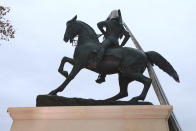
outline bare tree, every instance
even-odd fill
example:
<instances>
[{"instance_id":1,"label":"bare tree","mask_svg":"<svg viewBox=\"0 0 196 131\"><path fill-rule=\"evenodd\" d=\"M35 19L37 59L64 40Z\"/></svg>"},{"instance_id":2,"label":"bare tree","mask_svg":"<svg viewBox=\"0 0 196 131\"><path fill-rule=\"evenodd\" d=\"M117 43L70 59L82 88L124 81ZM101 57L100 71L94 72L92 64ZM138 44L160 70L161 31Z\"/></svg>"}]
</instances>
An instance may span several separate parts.
<instances>
[{"instance_id":1,"label":"bare tree","mask_svg":"<svg viewBox=\"0 0 196 131\"><path fill-rule=\"evenodd\" d=\"M14 38L15 31L13 27L10 23L11 22L3 17L11 10L9 9L11 8L7 7L0 6L0 40L10 41L9 40L10 38Z\"/></svg>"}]
</instances>

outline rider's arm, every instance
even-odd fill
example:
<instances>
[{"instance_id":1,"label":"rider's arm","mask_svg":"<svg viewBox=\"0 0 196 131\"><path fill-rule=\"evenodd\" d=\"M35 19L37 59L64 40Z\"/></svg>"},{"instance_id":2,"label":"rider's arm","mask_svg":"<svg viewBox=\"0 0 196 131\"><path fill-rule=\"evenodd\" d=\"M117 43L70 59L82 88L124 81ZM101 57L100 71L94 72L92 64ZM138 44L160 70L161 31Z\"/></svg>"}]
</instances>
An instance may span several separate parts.
<instances>
[{"instance_id":1,"label":"rider's arm","mask_svg":"<svg viewBox=\"0 0 196 131\"><path fill-rule=\"evenodd\" d=\"M120 46L123 47L126 43L130 37L129 31L128 33L124 28L124 26L122 32L124 36L125 36L123 41Z\"/></svg>"},{"instance_id":2,"label":"rider's arm","mask_svg":"<svg viewBox=\"0 0 196 131\"><path fill-rule=\"evenodd\" d=\"M108 23L107 25L106 21L101 21L103 22L99 22L97 25L100 31L105 35L106 31L104 29L105 26L107 30L108 28L109 30Z\"/></svg>"}]
</instances>

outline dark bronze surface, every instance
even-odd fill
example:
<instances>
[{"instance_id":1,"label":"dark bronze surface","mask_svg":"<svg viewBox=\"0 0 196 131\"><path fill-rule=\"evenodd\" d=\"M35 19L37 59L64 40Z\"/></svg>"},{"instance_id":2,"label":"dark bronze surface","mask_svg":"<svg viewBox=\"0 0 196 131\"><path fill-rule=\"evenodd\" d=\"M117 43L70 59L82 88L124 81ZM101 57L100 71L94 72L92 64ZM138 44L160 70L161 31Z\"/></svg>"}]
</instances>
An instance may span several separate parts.
<instances>
[{"instance_id":1,"label":"dark bronze surface","mask_svg":"<svg viewBox=\"0 0 196 131\"><path fill-rule=\"evenodd\" d=\"M112 105L152 105L152 103L148 102L144 102L128 101L113 101L97 100L91 99L75 98L70 98L59 96L42 95L38 95L40 96L37 96L36 102L36 106L38 107L43 106L95 106Z\"/></svg>"}]
</instances>

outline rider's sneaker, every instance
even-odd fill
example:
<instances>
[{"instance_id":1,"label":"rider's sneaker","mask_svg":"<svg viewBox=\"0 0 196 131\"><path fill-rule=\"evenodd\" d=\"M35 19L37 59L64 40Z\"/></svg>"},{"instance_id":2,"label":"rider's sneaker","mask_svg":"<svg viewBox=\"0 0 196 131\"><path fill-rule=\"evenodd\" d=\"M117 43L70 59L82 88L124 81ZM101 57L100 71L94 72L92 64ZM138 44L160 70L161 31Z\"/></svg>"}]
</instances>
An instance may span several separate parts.
<instances>
[{"instance_id":1,"label":"rider's sneaker","mask_svg":"<svg viewBox=\"0 0 196 131\"><path fill-rule=\"evenodd\" d=\"M104 82L105 82L105 77L98 77L96 81L96 82L100 84Z\"/></svg>"}]
</instances>

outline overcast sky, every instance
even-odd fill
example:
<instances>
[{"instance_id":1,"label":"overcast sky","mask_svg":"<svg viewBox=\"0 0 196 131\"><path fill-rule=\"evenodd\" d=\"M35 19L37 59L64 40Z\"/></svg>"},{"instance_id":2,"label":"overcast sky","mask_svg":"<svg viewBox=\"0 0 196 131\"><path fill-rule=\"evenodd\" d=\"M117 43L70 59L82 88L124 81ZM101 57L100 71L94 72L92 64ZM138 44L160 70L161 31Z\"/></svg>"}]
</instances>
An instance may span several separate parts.
<instances>
[{"instance_id":1,"label":"overcast sky","mask_svg":"<svg viewBox=\"0 0 196 131\"><path fill-rule=\"evenodd\" d=\"M171 63L178 73L180 77L181 83L177 83L170 77L158 68L154 68L156 72L170 103L174 107L174 111L178 120L184 131L195 131L196 110L194 97L196 91L194 79L195 75L196 59L195 47L196 37L195 38L196 30L196 0L190 0L127 0L122 1L118 0L107 0L102 1L98 0L10 0L1 0L0 5L9 6L11 10L8 17L12 22L16 30L16 38L8 42L1 41L0 52L0 131L9 131L12 121L6 111L8 107L35 107L36 96L40 94L46 94L57 87L66 79L57 72L61 60L63 56L72 57L74 49L70 44L63 42L63 37L66 25L66 21L70 19L77 14L79 19L89 24L99 33L96 23L105 19L113 9L121 9L122 17L133 33L145 51L155 50L161 54ZM100 85L95 83L98 74L86 70L82 70L60 95L68 97L77 97L99 99L105 99L118 93L119 89L117 75L106 76L106 82ZM128 100L140 93L143 85L134 81L129 86L129 96L121 100ZM155 104L159 104L152 87L151 87L146 99L146 101L150 101ZM130 39L126 46L131 47L135 47ZM66 64L65 69L70 71L72 66ZM147 71L144 75L148 76Z\"/></svg>"}]
</instances>

